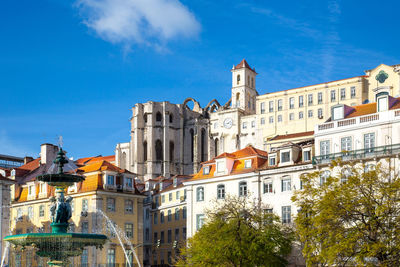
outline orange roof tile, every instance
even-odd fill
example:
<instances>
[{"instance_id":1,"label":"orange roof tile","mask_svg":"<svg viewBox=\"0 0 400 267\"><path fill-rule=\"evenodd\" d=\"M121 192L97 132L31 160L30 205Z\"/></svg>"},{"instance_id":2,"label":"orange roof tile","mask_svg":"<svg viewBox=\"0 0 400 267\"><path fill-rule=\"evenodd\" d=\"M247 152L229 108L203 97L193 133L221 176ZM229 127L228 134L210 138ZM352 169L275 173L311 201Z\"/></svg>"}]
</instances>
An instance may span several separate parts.
<instances>
[{"instance_id":1,"label":"orange roof tile","mask_svg":"<svg viewBox=\"0 0 400 267\"><path fill-rule=\"evenodd\" d=\"M19 169L28 170L28 171L32 171L36 169L40 166L40 157L38 158L33 160L17 168Z\"/></svg>"},{"instance_id":2,"label":"orange roof tile","mask_svg":"<svg viewBox=\"0 0 400 267\"><path fill-rule=\"evenodd\" d=\"M299 137L312 136L314 135L314 131L309 131L305 132L295 133L283 135L278 135L270 139L270 141L282 140L286 139L290 139Z\"/></svg>"},{"instance_id":3,"label":"orange roof tile","mask_svg":"<svg viewBox=\"0 0 400 267\"><path fill-rule=\"evenodd\" d=\"M104 160L99 160L101 161L96 161L93 163L86 165L77 169L78 173L80 171L86 172L85 173L97 171L103 171L107 170L124 173L130 173L129 171L122 169L109 162Z\"/></svg>"},{"instance_id":4,"label":"orange roof tile","mask_svg":"<svg viewBox=\"0 0 400 267\"><path fill-rule=\"evenodd\" d=\"M100 156L95 156L91 157L81 158L76 160L75 163L81 165L85 165L99 161L104 160L108 161L109 162L114 162L115 160L115 155L105 156L98 155Z\"/></svg>"}]
</instances>

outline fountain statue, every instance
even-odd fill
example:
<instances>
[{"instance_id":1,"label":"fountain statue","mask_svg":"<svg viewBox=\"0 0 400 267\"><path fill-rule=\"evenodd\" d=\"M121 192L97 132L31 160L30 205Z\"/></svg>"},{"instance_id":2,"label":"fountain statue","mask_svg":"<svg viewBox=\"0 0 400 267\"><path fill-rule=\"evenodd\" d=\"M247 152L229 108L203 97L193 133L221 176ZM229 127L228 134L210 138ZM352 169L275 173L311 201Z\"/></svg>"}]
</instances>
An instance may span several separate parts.
<instances>
[{"instance_id":1,"label":"fountain statue","mask_svg":"<svg viewBox=\"0 0 400 267\"><path fill-rule=\"evenodd\" d=\"M50 208L52 233L31 233L6 236L4 240L16 246L20 246L23 248L30 246L37 249L36 254L40 257L49 257L48 265L56 267L66 266L69 262L69 258L81 255L85 246L94 246L101 249L108 238L104 235L96 234L74 233L68 233L67 231L69 224L68 222L72 215L71 206L72 197L65 198L65 189L77 182L83 181L84 177L72 174L64 173L63 166L69 162L65 157L65 154L61 147L54 162L57 166L58 171L54 174L51 173L37 176L37 180L48 183L51 186L56 187L55 196L49 199L52 204Z\"/></svg>"}]
</instances>

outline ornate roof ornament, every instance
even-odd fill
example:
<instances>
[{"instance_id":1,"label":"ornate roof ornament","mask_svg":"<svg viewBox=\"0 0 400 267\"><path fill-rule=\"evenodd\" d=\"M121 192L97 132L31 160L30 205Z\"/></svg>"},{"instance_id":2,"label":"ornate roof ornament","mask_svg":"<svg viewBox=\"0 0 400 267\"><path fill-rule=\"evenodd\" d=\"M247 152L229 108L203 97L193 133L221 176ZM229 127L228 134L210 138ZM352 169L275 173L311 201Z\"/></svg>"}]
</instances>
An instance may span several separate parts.
<instances>
[{"instance_id":1,"label":"ornate roof ornament","mask_svg":"<svg viewBox=\"0 0 400 267\"><path fill-rule=\"evenodd\" d=\"M384 83L386 79L387 79L389 75L383 70L381 70L376 76L375 78L378 82L383 83Z\"/></svg>"}]
</instances>

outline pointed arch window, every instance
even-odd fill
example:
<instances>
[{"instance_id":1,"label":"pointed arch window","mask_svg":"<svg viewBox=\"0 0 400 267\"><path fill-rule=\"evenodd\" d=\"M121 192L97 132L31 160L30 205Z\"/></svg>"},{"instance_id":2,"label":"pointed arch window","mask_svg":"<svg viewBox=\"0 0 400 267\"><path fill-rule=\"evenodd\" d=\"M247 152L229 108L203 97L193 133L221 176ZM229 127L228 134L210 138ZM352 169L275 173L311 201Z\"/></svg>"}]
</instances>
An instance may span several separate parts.
<instances>
[{"instance_id":1,"label":"pointed arch window","mask_svg":"<svg viewBox=\"0 0 400 267\"><path fill-rule=\"evenodd\" d=\"M157 112L156 115L156 121L160 122L162 120L162 116L160 112Z\"/></svg>"},{"instance_id":2,"label":"pointed arch window","mask_svg":"<svg viewBox=\"0 0 400 267\"><path fill-rule=\"evenodd\" d=\"M155 146L156 152L156 160L158 161L162 161L163 159L162 143L161 140L156 140Z\"/></svg>"},{"instance_id":3,"label":"pointed arch window","mask_svg":"<svg viewBox=\"0 0 400 267\"><path fill-rule=\"evenodd\" d=\"M237 75L237 85L239 85L240 81L240 75Z\"/></svg>"},{"instance_id":4,"label":"pointed arch window","mask_svg":"<svg viewBox=\"0 0 400 267\"><path fill-rule=\"evenodd\" d=\"M147 161L147 157L148 159L147 154L147 141L144 141L143 146L143 160L146 161Z\"/></svg>"}]
</instances>

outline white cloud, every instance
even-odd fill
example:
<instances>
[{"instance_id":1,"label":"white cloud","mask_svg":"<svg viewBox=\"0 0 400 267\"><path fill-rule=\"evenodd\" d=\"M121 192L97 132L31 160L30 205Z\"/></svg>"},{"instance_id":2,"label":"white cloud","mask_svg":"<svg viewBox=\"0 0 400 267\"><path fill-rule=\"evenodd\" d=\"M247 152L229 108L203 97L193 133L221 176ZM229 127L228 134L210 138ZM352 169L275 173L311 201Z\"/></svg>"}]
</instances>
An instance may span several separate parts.
<instances>
[{"instance_id":1,"label":"white cloud","mask_svg":"<svg viewBox=\"0 0 400 267\"><path fill-rule=\"evenodd\" d=\"M121 44L130 48L133 44L149 45L158 48L173 38L184 37L186 38L196 36L199 32L201 27L193 13L178 0L77 0L76 4L79 9L85 24L103 39L112 43L116 43Z\"/></svg>"}]
</instances>

